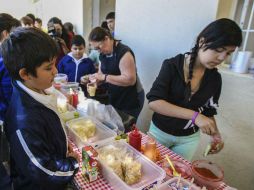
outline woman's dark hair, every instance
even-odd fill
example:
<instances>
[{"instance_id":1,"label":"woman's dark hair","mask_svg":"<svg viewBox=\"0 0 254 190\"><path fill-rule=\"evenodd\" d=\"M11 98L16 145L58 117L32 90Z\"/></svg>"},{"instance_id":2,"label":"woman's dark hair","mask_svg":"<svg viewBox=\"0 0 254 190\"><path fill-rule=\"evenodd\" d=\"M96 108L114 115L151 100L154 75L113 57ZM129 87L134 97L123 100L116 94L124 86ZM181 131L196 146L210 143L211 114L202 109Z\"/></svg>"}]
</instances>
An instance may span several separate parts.
<instances>
[{"instance_id":1,"label":"woman's dark hair","mask_svg":"<svg viewBox=\"0 0 254 190\"><path fill-rule=\"evenodd\" d=\"M57 56L57 49L55 41L48 35L39 29L33 28L18 27L10 33L9 37L1 44L0 50L3 57L4 63L11 77L15 80L22 80L19 74L20 69L25 68L27 72L31 74L36 77L37 76L36 69L46 61L50 61Z\"/></svg>"},{"instance_id":2,"label":"woman's dark hair","mask_svg":"<svg viewBox=\"0 0 254 190\"><path fill-rule=\"evenodd\" d=\"M107 35L110 39L113 39L113 37L110 33L110 32L101 27L96 27L93 29L92 30L89 35L89 41L94 41L96 42L103 41Z\"/></svg>"},{"instance_id":3,"label":"woman's dark hair","mask_svg":"<svg viewBox=\"0 0 254 190\"><path fill-rule=\"evenodd\" d=\"M62 29L62 33L61 37L65 42L68 48L70 45L70 41L69 36L66 30L63 25L61 20L60 19L56 17L52 17L48 22L49 23L57 24L61 25Z\"/></svg>"},{"instance_id":4,"label":"woman's dark hair","mask_svg":"<svg viewBox=\"0 0 254 190\"><path fill-rule=\"evenodd\" d=\"M195 62L198 52L200 48L204 48L204 50L210 49L215 50L215 49L227 46L240 46L242 42L242 32L240 28L237 24L237 23L232 20L226 18L222 18L215 21L211 23L203 29L197 38L194 46L191 50L190 55L189 71L188 82L189 93L188 97L190 97L191 89L191 81L193 73L193 70ZM200 44L201 40L202 42L201 47Z\"/></svg>"},{"instance_id":5,"label":"woman's dark hair","mask_svg":"<svg viewBox=\"0 0 254 190\"><path fill-rule=\"evenodd\" d=\"M103 21L101 24L101 27L105 29L106 30L110 31L109 27L108 29L107 21Z\"/></svg>"},{"instance_id":6,"label":"woman's dark hair","mask_svg":"<svg viewBox=\"0 0 254 190\"><path fill-rule=\"evenodd\" d=\"M0 13L0 42L2 39L1 33L5 30L9 33L10 33L12 29L21 25L20 22L21 21L19 21L11 16L11 15L4 13Z\"/></svg>"},{"instance_id":7,"label":"woman's dark hair","mask_svg":"<svg viewBox=\"0 0 254 190\"><path fill-rule=\"evenodd\" d=\"M76 45L77 46L84 45L85 48L86 44L84 38L80 35L75 35L72 39L71 45Z\"/></svg>"}]
</instances>

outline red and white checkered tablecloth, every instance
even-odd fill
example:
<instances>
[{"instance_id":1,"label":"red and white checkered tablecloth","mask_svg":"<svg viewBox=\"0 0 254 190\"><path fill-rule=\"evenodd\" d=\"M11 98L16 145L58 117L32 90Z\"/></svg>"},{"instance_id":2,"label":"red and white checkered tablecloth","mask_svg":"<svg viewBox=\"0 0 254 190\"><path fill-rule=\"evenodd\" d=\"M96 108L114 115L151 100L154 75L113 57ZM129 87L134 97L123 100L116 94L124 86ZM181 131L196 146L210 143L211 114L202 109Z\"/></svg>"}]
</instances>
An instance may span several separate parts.
<instances>
[{"instance_id":1,"label":"red and white checkered tablecloth","mask_svg":"<svg viewBox=\"0 0 254 190\"><path fill-rule=\"evenodd\" d=\"M78 173L75 176L73 182L78 189L83 190L113 190L113 189L108 182L104 179L102 175L99 175L99 178L95 181L90 183L85 180L81 173L81 168ZM190 166L191 166L191 163L180 156L176 154L166 147L162 145L159 143L157 143L157 147L160 151L161 157L163 160L166 154L170 156L172 158L183 161ZM147 141L149 137L147 135L143 134L142 135L142 144L145 144ZM70 142L71 146L73 147L74 151L77 151L80 155L81 158L81 152L76 146L76 145ZM216 190L224 190L227 186L225 183L222 183ZM80 169L82 163L80 159ZM161 162L159 161L156 163L158 164Z\"/></svg>"}]
</instances>

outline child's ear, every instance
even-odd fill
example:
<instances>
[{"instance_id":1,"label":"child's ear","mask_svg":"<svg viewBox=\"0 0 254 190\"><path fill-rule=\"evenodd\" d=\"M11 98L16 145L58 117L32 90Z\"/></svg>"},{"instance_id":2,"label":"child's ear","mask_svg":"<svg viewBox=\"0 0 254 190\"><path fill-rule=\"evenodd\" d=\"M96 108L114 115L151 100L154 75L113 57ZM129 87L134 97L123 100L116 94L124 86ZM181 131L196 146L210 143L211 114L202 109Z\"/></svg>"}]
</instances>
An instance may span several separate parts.
<instances>
[{"instance_id":1,"label":"child's ear","mask_svg":"<svg viewBox=\"0 0 254 190\"><path fill-rule=\"evenodd\" d=\"M8 34L7 30L3 30L0 34L0 39L4 40L4 39L8 37L9 33Z\"/></svg>"},{"instance_id":2,"label":"child's ear","mask_svg":"<svg viewBox=\"0 0 254 190\"><path fill-rule=\"evenodd\" d=\"M30 80L30 76L26 70L27 69L23 68L19 70L19 74L22 80L23 79L25 81L26 81Z\"/></svg>"}]
</instances>

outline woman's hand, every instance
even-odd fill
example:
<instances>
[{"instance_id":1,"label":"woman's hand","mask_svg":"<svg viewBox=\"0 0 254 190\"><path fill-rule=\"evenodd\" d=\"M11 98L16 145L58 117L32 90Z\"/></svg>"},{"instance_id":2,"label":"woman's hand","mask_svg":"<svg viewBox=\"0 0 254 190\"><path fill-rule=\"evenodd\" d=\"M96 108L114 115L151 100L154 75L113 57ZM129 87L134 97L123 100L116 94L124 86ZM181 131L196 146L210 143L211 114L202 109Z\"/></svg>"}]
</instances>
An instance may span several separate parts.
<instances>
[{"instance_id":1,"label":"woman's hand","mask_svg":"<svg viewBox=\"0 0 254 190\"><path fill-rule=\"evenodd\" d=\"M89 76L91 75L84 75L86 76L82 76L80 79L80 83L84 85L87 85L85 84L89 83Z\"/></svg>"},{"instance_id":2,"label":"woman's hand","mask_svg":"<svg viewBox=\"0 0 254 190\"><path fill-rule=\"evenodd\" d=\"M219 152L223 149L224 145L224 143L221 137L220 133L216 133L215 135L212 135L211 146L211 150L210 148L209 154L215 154Z\"/></svg>"},{"instance_id":3,"label":"woman's hand","mask_svg":"<svg viewBox=\"0 0 254 190\"><path fill-rule=\"evenodd\" d=\"M95 82L103 82L105 79L105 74L101 73L94 73L96 74L89 75L89 78L90 82L94 83Z\"/></svg>"},{"instance_id":4,"label":"woman's hand","mask_svg":"<svg viewBox=\"0 0 254 190\"><path fill-rule=\"evenodd\" d=\"M215 135L216 131L217 132L216 128L216 124L215 124L214 120L201 114L200 114L196 117L195 122L195 124L199 127L202 132L208 135Z\"/></svg>"}]
</instances>

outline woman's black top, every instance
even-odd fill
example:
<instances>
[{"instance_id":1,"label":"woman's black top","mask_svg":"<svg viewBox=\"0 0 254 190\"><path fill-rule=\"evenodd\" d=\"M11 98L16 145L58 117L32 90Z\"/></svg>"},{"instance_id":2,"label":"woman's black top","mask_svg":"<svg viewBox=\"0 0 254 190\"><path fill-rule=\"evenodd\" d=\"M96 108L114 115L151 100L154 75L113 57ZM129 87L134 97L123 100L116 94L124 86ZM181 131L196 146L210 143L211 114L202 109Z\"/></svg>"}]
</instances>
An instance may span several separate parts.
<instances>
[{"instance_id":1,"label":"woman's black top","mask_svg":"<svg viewBox=\"0 0 254 190\"><path fill-rule=\"evenodd\" d=\"M137 88L137 80L134 85L130 86L120 86L108 83L109 99L110 104L116 108L120 110L131 110L135 109L139 107ZM121 59L124 55L125 53L130 52L133 56L135 58L134 54L131 49L127 46L120 42L119 41L117 45L115 40L114 42L113 53L109 55L102 54L101 53L99 58L101 62L101 69L102 73L106 74L115 75L121 75L119 64Z\"/></svg>"},{"instance_id":2,"label":"woman's black top","mask_svg":"<svg viewBox=\"0 0 254 190\"><path fill-rule=\"evenodd\" d=\"M216 68L212 69L206 69L203 77L198 91L193 95L189 101L185 99L187 85L184 78L184 72L183 68L184 64L184 54L180 54L175 57L168 59L164 61L158 76L154 82L152 87L150 91L146 96L149 102L157 100L164 100L175 105L197 111L201 113L206 116L211 117L217 114L216 109L218 106L218 101L220 96L221 90L222 81L220 73L218 72ZM180 119L163 115L155 112L152 118L153 123L161 130L169 134L176 136L187 136L192 134L198 131L198 127L192 124L191 120Z\"/></svg>"}]
</instances>

